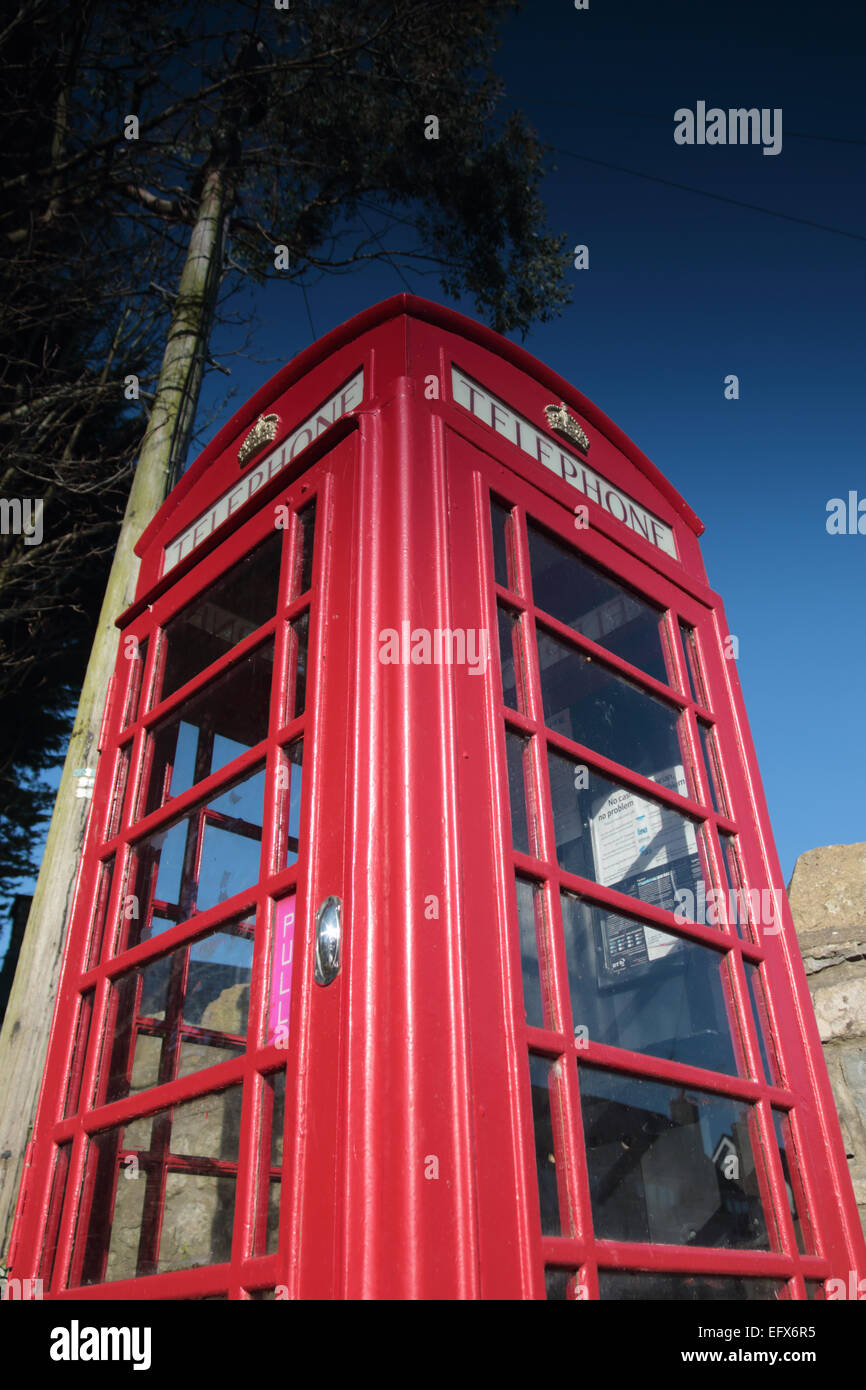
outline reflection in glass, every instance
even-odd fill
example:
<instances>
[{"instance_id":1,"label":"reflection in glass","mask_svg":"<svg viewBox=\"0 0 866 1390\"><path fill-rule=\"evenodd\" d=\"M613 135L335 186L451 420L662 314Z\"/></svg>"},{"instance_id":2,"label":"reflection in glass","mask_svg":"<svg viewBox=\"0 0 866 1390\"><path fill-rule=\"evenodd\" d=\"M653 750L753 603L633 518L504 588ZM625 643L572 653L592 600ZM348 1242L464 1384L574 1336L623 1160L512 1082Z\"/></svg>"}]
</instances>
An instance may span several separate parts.
<instances>
[{"instance_id":1,"label":"reflection in glass","mask_svg":"<svg viewBox=\"0 0 866 1390\"><path fill-rule=\"evenodd\" d=\"M557 858L561 868L673 912L677 907L676 892L686 890L697 900L706 892L699 851L696 824L679 812L640 795L549 749L549 769ZM679 765L654 779L684 796L687 791L684 769Z\"/></svg>"},{"instance_id":2,"label":"reflection in glass","mask_svg":"<svg viewBox=\"0 0 866 1390\"><path fill-rule=\"evenodd\" d=\"M563 1269L548 1267L545 1271L545 1289L547 1301L570 1301L578 1298L578 1278L577 1271L570 1269Z\"/></svg>"},{"instance_id":3,"label":"reflection in glass","mask_svg":"<svg viewBox=\"0 0 866 1390\"><path fill-rule=\"evenodd\" d=\"M259 878L265 776L263 768L188 813L180 820L137 843L131 850L122 914L130 935L124 945L130 946L210 908L254 884Z\"/></svg>"},{"instance_id":4,"label":"reflection in glass","mask_svg":"<svg viewBox=\"0 0 866 1390\"><path fill-rule=\"evenodd\" d=\"M754 1108L748 1103L685 1088L581 1066L579 1076L595 1235L604 1239L726 1248L769 1249L769 1238L760 1195L753 1141L757 1144Z\"/></svg>"},{"instance_id":5,"label":"reflection in glass","mask_svg":"<svg viewBox=\"0 0 866 1390\"><path fill-rule=\"evenodd\" d=\"M669 684L660 628L661 613L592 566L570 549L529 522L528 528L533 597L535 606L662 682Z\"/></svg>"},{"instance_id":6,"label":"reflection in glass","mask_svg":"<svg viewBox=\"0 0 866 1390\"><path fill-rule=\"evenodd\" d=\"M116 766L110 809L105 831L105 839L110 840L120 830L130 759L130 744L119 751Z\"/></svg>"},{"instance_id":7,"label":"reflection in glass","mask_svg":"<svg viewBox=\"0 0 866 1390\"><path fill-rule=\"evenodd\" d=\"M99 960L103 947L108 908L115 861L115 855L113 854L100 863L97 889L87 959L87 969L92 968Z\"/></svg>"},{"instance_id":8,"label":"reflection in glass","mask_svg":"<svg viewBox=\"0 0 866 1390\"><path fill-rule=\"evenodd\" d=\"M203 1069L240 1054L245 1049L253 950L253 921L238 924L230 924L125 975L116 982L116 1011L105 1102L110 1102Z\"/></svg>"},{"instance_id":9,"label":"reflection in glass","mask_svg":"<svg viewBox=\"0 0 866 1390\"><path fill-rule=\"evenodd\" d=\"M166 624L164 630L165 655L161 698L165 698L230 650L275 615L281 554L282 531L276 532Z\"/></svg>"},{"instance_id":10,"label":"reflection in glass","mask_svg":"<svg viewBox=\"0 0 866 1390\"><path fill-rule=\"evenodd\" d=\"M702 721L698 720L697 725L704 758L704 765L709 784L711 800L713 808L717 813L727 814L727 808L724 797L722 781L716 747L715 731Z\"/></svg>"},{"instance_id":11,"label":"reflection in glass","mask_svg":"<svg viewBox=\"0 0 866 1390\"><path fill-rule=\"evenodd\" d=\"M726 897L727 920L735 925L739 936L744 936L743 928L749 921L749 897L744 888L744 881L741 870L736 837L725 832L719 831L721 854L727 892ZM757 939L757 932L751 934Z\"/></svg>"},{"instance_id":12,"label":"reflection in glass","mask_svg":"<svg viewBox=\"0 0 866 1390\"><path fill-rule=\"evenodd\" d=\"M297 863L300 846L300 822L302 783L303 740L299 739L288 745L281 754L280 775L280 784L283 794L281 819L285 826L286 844L285 868Z\"/></svg>"},{"instance_id":13,"label":"reflection in glass","mask_svg":"<svg viewBox=\"0 0 866 1390\"><path fill-rule=\"evenodd\" d=\"M228 1261L231 1251L240 1126L242 1089L240 1085L200 1097L147 1118L99 1133L89 1141L83 1206L80 1211L73 1264L73 1282L85 1285Z\"/></svg>"},{"instance_id":14,"label":"reflection in glass","mask_svg":"<svg viewBox=\"0 0 866 1390\"><path fill-rule=\"evenodd\" d=\"M309 622L309 610L305 610L289 627L286 690L286 710L285 723L303 714L305 709L308 660Z\"/></svg>"},{"instance_id":15,"label":"reflection in glass","mask_svg":"<svg viewBox=\"0 0 866 1390\"><path fill-rule=\"evenodd\" d=\"M274 644L272 639L180 707L168 720L155 726L151 738L151 764L143 813L147 815L230 762L263 740L267 733L270 691L273 673Z\"/></svg>"},{"instance_id":16,"label":"reflection in glass","mask_svg":"<svg viewBox=\"0 0 866 1390\"><path fill-rule=\"evenodd\" d=\"M144 703L142 699L142 686L148 648L149 638L145 639L133 647L128 658L131 663L125 710L122 723L124 728L135 721ZM136 639L124 638L122 642L126 653L127 643Z\"/></svg>"},{"instance_id":17,"label":"reflection in glass","mask_svg":"<svg viewBox=\"0 0 866 1390\"><path fill-rule=\"evenodd\" d=\"M536 1160L542 1235L562 1235L554 1138L554 1110L558 1100L550 1094L555 1085L554 1064L538 1056L530 1055L529 1059Z\"/></svg>"},{"instance_id":18,"label":"reflection in glass","mask_svg":"<svg viewBox=\"0 0 866 1390\"><path fill-rule=\"evenodd\" d=\"M753 1014L757 1022L757 1039L765 1076L772 1084L783 1085L782 1070L778 1060L773 1032L770 1026L760 966L743 960L745 977Z\"/></svg>"},{"instance_id":19,"label":"reflection in glass","mask_svg":"<svg viewBox=\"0 0 866 1390\"><path fill-rule=\"evenodd\" d=\"M251 1253L255 1255L271 1254L277 1251L283 1151L283 1136L285 1112L286 1074L283 1070L262 1078L262 1108L259 1143L259 1191L256 1220Z\"/></svg>"},{"instance_id":20,"label":"reflection in glass","mask_svg":"<svg viewBox=\"0 0 866 1390\"><path fill-rule=\"evenodd\" d=\"M787 1113L773 1108L772 1114L788 1202L798 1250L802 1254L817 1254L817 1249L810 1219L795 1146L791 1121Z\"/></svg>"},{"instance_id":21,"label":"reflection in glass","mask_svg":"<svg viewBox=\"0 0 866 1390\"><path fill-rule=\"evenodd\" d=\"M529 854L534 852L534 832L531 836L528 810L526 776L529 769L529 740L507 731L506 736L506 751L513 846L517 851Z\"/></svg>"},{"instance_id":22,"label":"reflection in glass","mask_svg":"<svg viewBox=\"0 0 866 1390\"><path fill-rule=\"evenodd\" d=\"M503 702L508 707L526 712L527 704L525 683L526 677L522 656L520 618L498 604L498 627L500 662L503 688Z\"/></svg>"},{"instance_id":23,"label":"reflection in glass","mask_svg":"<svg viewBox=\"0 0 866 1390\"><path fill-rule=\"evenodd\" d=\"M516 591L516 584L511 582L509 568L512 546L512 523L510 511L492 499L491 504L491 518L493 541L494 569L495 582L504 588Z\"/></svg>"},{"instance_id":24,"label":"reflection in glass","mask_svg":"<svg viewBox=\"0 0 866 1390\"><path fill-rule=\"evenodd\" d=\"M725 957L718 952L634 919L595 907L572 894L561 896L566 956L574 1025L585 1029L589 1040L733 1075L738 1071L729 1025L730 995Z\"/></svg>"},{"instance_id":25,"label":"reflection in glass","mask_svg":"<svg viewBox=\"0 0 866 1390\"><path fill-rule=\"evenodd\" d=\"M679 619L679 629L690 693L693 700L707 707L707 702L703 686L698 658L694 629Z\"/></svg>"},{"instance_id":26,"label":"reflection in glass","mask_svg":"<svg viewBox=\"0 0 866 1390\"><path fill-rule=\"evenodd\" d=\"M785 1282L776 1280L709 1274L669 1274L615 1270L598 1270L599 1299L629 1301L645 1300L688 1301L770 1301L782 1299L785 1293Z\"/></svg>"},{"instance_id":27,"label":"reflection in glass","mask_svg":"<svg viewBox=\"0 0 866 1390\"><path fill-rule=\"evenodd\" d=\"M85 1062L88 1046L95 991L90 990L80 995L78 1013L75 1028L75 1038L66 1087L66 1093L62 1112L64 1116L74 1115L78 1110Z\"/></svg>"},{"instance_id":28,"label":"reflection in glass","mask_svg":"<svg viewBox=\"0 0 866 1390\"><path fill-rule=\"evenodd\" d=\"M56 1149L47 1210L47 1216L40 1254L37 1277L43 1281L45 1291L49 1290L53 1278L61 1216L65 1200L72 1147L72 1140L57 1145Z\"/></svg>"},{"instance_id":29,"label":"reflection in glass","mask_svg":"<svg viewBox=\"0 0 866 1390\"><path fill-rule=\"evenodd\" d=\"M544 1028L545 1023L539 955L547 962L547 947L544 918L543 893L541 888L518 876L516 887L524 1003L527 1025ZM552 1015L553 1005L553 990L544 989L551 1016L547 1022L548 1027L557 1027ZM544 973L546 985L548 973L547 966Z\"/></svg>"},{"instance_id":30,"label":"reflection in glass","mask_svg":"<svg viewBox=\"0 0 866 1390\"><path fill-rule=\"evenodd\" d=\"M675 708L652 696L597 661L538 628L537 640L545 726L651 779L670 785L671 770L682 768L683 759L677 730L678 713Z\"/></svg>"},{"instance_id":31,"label":"reflection in glass","mask_svg":"<svg viewBox=\"0 0 866 1390\"><path fill-rule=\"evenodd\" d=\"M316 507L315 501L298 513L299 535L294 581L292 588L292 600L309 590L312 584Z\"/></svg>"}]
</instances>

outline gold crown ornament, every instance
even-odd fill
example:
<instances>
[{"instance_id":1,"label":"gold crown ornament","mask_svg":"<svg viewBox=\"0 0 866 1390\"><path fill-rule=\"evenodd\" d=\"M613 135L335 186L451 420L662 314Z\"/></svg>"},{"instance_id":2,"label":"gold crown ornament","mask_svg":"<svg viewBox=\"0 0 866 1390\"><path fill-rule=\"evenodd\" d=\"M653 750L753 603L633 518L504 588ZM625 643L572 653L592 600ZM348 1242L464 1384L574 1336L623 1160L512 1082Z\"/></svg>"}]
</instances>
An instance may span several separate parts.
<instances>
[{"instance_id":1,"label":"gold crown ornament","mask_svg":"<svg viewBox=\"0 0 866 1390\"><path fill-rule=\"evenodd\" d=\"M575 443L583 453L588 452L590 440L577 420L569 412L562 401L559 406L549 405L544 408L550 428Z\"/></svg>"},{"instance_id":2,"label":"gold crown ornament","mask_svg":"<svg viewBox=\"0 0 866 1390\"><path fill-rule=\"evenodd\" d=\"M266 415L260 415L242 443L238 452L238 461L241 467L251 460L265 445L273 441L276 436L280 421L276 412Z\"/></svg>"}]
</instances>

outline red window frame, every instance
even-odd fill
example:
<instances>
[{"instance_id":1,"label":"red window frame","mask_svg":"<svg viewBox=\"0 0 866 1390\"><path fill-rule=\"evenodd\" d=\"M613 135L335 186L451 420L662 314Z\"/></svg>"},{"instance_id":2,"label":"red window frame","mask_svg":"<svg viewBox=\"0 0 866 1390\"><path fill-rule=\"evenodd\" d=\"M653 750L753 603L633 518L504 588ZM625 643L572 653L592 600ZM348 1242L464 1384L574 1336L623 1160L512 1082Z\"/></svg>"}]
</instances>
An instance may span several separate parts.
<instances>
[{"instance_id":1,"label":"red window frame","mask_svg":"<svg viewBox=\"0 0 866 1390\"><path fill-rule=\"evenodd\" d=\"M336 1105L332 1087L319 1086L315 1143L301 1145L301 1115L322 1072L332 1075L339 1034L339 987L326 1002L313 1000L308 906L311 880L340 861L333 837L315 835L324 796L338 812L342 802L340 740L345 737L345 634L338 623L328 627L326 663L322 612L335 600L348 609L350 548L333 546L334 534L350 535L354 503L351 481L357 446L356 434L344 432L332 449L145 606L123 633L105 717L86 851L67 936L63 980L55 1016L15 1256L38 1270L47 1299L256 1298L295 1295L303 1271L314 1287L333 1277L319 1250L301 1249L300 1195L331 1221ZM189 947L223 927L247 922L254 941L247 1032L240 1055L165 1081L135 1094L107 1103L100 1101L113 1045L117 981L172 954L188 970ZM121 936L128 869L135 846L190 815L193 821L185 852L200 857L204 826L226 820L208 803L262 767L265 777L259 873L248 886L201 912L154 901L154 882L141 913L162 907L175 924L128 947ZM270 640L275 644L267 732L261 741L145 816L142 790L150 771L151 730ZM166 623L276 532L283 536L273 616L163 700L155 700ZM96 1196L107 1232L98 1265L104 1274L116 1187L125 1159L136 1153L148 1183L136 1276L79 1285L98 1162L93 1139L147 1115L154 1118L151 1147L144 1155L119 1145L113 1157L114 1187L109 1192L104 1177ZM230 1262L155 1272L167 1172L231 1176L236 1182ZM242 1086L239 1143L235 1160L168 1154L167 1138L173 1107ZM266 1041L275 906L290 893L297 896L296 954L288 1041ZM286 866L291 786L278 776L300 742L304 748L299 844L294 863ZM306 702L300 715L285 706L287 686L297 675L296 622L307 616ZM284 1163L275 1165L269 1155L275 1080L285 1076ZM297 516L315 506L311 585L302 592L292 587L300 571L303 529ZM284 1185L277 1249L263 1254L270 1184L281 1177ZM182 1024L170 1048L175 1054L184 1040L209 1041L209 1031ZM336 752L337 776L319 751L327 737ZM172 1006L177 1015L182 1001L180 976L173 980ZM132 1033L148 1031L148 1021L136 1016ZM329 699L325 669L334 674Z\"/></svg>"},{"instance_id":2,"label":"red window frame","mask_svg":"<svg viewBox=\"0 0 866 1390\"><path fill-rule=\"evenodd\" d=\"M718 833L735 836L746 886L762 888L772 881L765 826L754 793L754 763L740 717L737 681L722 653L727 627L718 596L684 575L680 585L592 525L578 530L573 514L479 448L477 430L447 432L453 592L460 597L454 625L486 627L490 637L491 680L462 682L459 713L466 743L483 728L489 757L463 760L461 771L464 824L488 824L491 850L469 831L471 861L480 866L488 853L495 867L488 881L480 871L467 881L467 918L476 924L470 948L470 1002L481 1114L478 1148L482 1297L545 1297L546 1273L569 1272L569 1298L599 1298L599 1269L778 1280L779 1297L805 1299L807 1286L857 1265L843 1222L822 1191L826 1135L802 1022L812 1003L790 971L790 919L781 935L765 936L753 927L678 925L671 913L564 870L557 862L545 747L561 751L610 779L687 815L705 828L712 885L727 888ZM588 1066L751 1103L752 1144L771 1249L732 1249L601 1239L594 1235L580 1105L580 1071ZM730 1076L593 1041L575 1042L559 907L560 890L577 895L589 904L630 915L725 954L731 964L744 1074ZM698 772L700 793L684 797L545 727L534 635L539 626L680 709L685 757ZM663 610L671 679L667 686L542 611L533 604L526 529L527 517L594 566ZM515 874L541 886L561 1030L528 1026L524 1020ZM568 1174L568 1198L559 1184L563 1236L541 1236L528 1059L531 1054L559 1063L556 1172ZM513 848L505 743L506 729L531 741L531 773L526 792L536 815L541 848L537 857ZM504 704L498 652L498 604L519 615L526 634L528 705L522 712ZM513 519L515 569L506 588L495 582L490 502L508 507ZM775 1133L775 1115L790 1117L797 1162L786 1155L801 1225L812 1232L813 1252L799 1252ZM752 965L762 970L767 1051L781 1058L782 1076L766 1074L743 967ZM726 801L714 804L697 721L712 730ZM693 629L707 689L692 693L678 623ZM515 1239L521 1242L520 1293L513 1277ZM510 1130L513 1168L502 1165L503 1141Z\"/></svg>"}]
</instances>

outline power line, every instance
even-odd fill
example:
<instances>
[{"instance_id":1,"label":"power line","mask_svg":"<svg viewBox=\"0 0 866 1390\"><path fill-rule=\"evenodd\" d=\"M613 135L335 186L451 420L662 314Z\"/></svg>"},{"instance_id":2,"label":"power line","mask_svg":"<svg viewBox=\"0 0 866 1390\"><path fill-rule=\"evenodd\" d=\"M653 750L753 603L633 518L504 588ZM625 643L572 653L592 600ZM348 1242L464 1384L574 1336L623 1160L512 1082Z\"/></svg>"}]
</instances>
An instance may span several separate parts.
<instances>
[{"instance_id":1,"label":"power line","mask_svg":"<svg viewBox=\"0 0 866 1390\"><path fill-rule=\"evenodd\" d=\"M311 333L311 342L316 342L316 336L306 286L303 282L300 282Z\"/></svg>"},{"instance_id":2,"label":"power line","mask_svg":"<svg viewBox=\"0 0 866 1390\"><path fill-rule=\"evenodd\" d=\"M734 206L832 233L862 242L866 241L866 235L856 233L754 204L725 195L683 184L673 180L632 169L555 146L549 146L557 153L615 171L715 200Z\"/></svg>"},{"instance_id":3,"label":"power line","mask_svg":"<svg viewBox=\"0 0 866 1390\"><path fill-rule=\"evenodd\" d=\"M389 253L386 251L380 238L372 229L369 223L358 208L358 214L367 229L369 235L377 242L384 257L396 272L407 292L412 293L412 288L400 268L392 259Z\"/></svg>"}]
</instances>

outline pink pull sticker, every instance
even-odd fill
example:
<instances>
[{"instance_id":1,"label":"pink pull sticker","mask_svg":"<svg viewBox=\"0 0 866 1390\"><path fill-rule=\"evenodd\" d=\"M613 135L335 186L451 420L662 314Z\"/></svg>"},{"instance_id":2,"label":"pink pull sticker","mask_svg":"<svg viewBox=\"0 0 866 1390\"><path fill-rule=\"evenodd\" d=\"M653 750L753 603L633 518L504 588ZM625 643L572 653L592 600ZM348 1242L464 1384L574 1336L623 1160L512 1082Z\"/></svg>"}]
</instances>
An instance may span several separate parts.
<instances>
[{"instance_id":1,"label":"pink pull sticker","mask_svg":"<svg viewBox=\"0 0 866 1390\"><path fill-rule=\"evenodd\" d=\"M275 909L273 951L272 961L267 1042L287 1046L290 1009L296 895L292 894L277 902Z\"/></svg>"}]
</instances>

